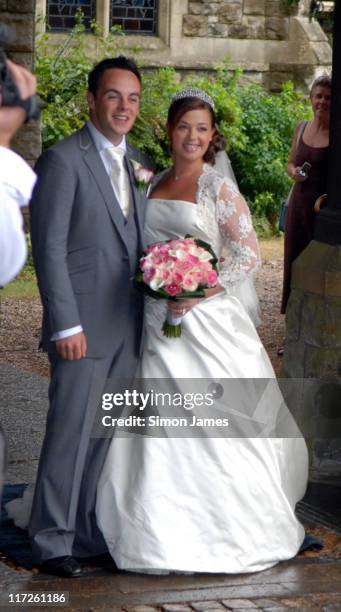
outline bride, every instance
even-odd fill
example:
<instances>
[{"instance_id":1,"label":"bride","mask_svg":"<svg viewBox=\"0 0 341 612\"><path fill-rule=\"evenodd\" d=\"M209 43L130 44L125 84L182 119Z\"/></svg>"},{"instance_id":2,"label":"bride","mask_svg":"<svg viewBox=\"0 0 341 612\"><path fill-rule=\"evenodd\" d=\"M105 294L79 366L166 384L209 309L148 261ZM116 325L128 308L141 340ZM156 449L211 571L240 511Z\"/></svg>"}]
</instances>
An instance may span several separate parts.
<instances>
[{"instance_id":1,"label":"bride","mask_svg":"<svg viewBox=\"0 0 341 612\"><path fill-rule=\"evenodd\" d=\"M304 538L304 529L295 516L295 505L305 492L307 477L307 453L304 441L299 434L288 438L266 436L283 405L270 362L250 318L238 297L238 288L259 265L259 252L247 205L232 180L223 177L213 167L216 152L222 147L221 138L215 126L214 103L202 90L186 89L175 95L169 110L168 130L173 160L172 168L162 173L150 196L146 213L146 244L190 235L208 242L219 258L223 256L218 285L205 291L205 298L168 302L146 298L144 351L140 367L140 379L171 380L172 389L182 391L185 378L194 385L220 381L222 390L230 379L238 379L240 403L246 414L227 408L229 396L223 394L219 404L236 421L263 423L264 429L236 427L235 437L228 437L222 433L211 435L204 426L195 437L176 437L170 428L164 427L162 436L115 432L98 485L96 514L98 522L110 552L118 567L125 570L159 572L163 571L233 573L258 571L295 556ZM164 337L161 329L168 307L176 317L182 317L182 336L176 339ZM259 392L261 379L271 380L270 391Z\"/></svg>"}]
</instances>

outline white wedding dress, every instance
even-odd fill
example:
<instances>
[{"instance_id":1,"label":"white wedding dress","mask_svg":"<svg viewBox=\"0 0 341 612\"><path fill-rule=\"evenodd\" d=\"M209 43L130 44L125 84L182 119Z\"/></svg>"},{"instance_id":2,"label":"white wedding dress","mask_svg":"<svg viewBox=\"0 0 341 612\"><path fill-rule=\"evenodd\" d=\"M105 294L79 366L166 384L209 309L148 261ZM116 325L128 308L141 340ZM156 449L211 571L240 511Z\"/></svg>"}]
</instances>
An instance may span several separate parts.
<instances>
[{"instance_id":1,"label":"white wedding dress","mask_svg":"<svg viewBox=\"0 0 341 612\"><path fill-rule=\"evenodd\" d=\"M244 429L260 433L243 438L243 427L237 425L238 437L212 437L204 426L199 437L174 437L174 430L164 427L162 437L120 432L114 435L98 485L96 515L109 550L119 569L159 573L164 571L234 573L258 571L295 556L304 538L304 529L295 516L295 505L303 496L306 488L308 460L306 447L293 422L294 437L271 437L267 435L284 406L270 362L249 316L235 294L236 289L258 265L258 250L248 211L232 181L225 179L206 164L198 184L197 203L149 199L146 215L146 237L149 244L190 234L209 242L219 258L224 253L220 282L226 291L199 303L183 318L181 339L167 339L160 331L166 314L167 302L147 298L145 312L145 342L139 377L147 379L172 379L173 389L183 390L183 379L201 379L219 381L223 387L230 379L239 379L241 403L245 408L245 422L262 424L260 429ZM264 393L257 394L260 379L271 380ZM241 414L232 407L228 415L237 422ZM228 393L224 407L224 394L219 409L227 409Z\"/></svg>"}]
</instances>

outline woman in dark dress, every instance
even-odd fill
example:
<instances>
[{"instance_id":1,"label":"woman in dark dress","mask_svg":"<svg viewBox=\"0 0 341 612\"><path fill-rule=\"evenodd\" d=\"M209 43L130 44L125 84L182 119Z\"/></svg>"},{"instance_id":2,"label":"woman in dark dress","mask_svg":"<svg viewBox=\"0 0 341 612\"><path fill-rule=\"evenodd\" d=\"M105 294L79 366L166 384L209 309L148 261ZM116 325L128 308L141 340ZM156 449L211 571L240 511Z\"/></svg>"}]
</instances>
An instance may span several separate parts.
<instances>
[{"instance_id":1,"label":"woman in dark dress","mask_svg":"<svg viewBox=\"0 0 341 612\"><path fill-rule=\"evenodd\" d=\"M289 205L285 230L284 257L284 271L281 313L285 314L288 301L290 295L291 269L292 263L307 246L313 238L314 222L314 205L317 198L326 192L329 134L330 103L331 97L331 78L326 75L316 79L311 87L310 97L314 119L303 124L297 124L293 137L291 151L287 167L287 173L295 182ZM304 162L308 162L311 166L310 170L302 176L301 171ZM282 354L280 348L278 354Z\"/></svg>"}]
</instances>

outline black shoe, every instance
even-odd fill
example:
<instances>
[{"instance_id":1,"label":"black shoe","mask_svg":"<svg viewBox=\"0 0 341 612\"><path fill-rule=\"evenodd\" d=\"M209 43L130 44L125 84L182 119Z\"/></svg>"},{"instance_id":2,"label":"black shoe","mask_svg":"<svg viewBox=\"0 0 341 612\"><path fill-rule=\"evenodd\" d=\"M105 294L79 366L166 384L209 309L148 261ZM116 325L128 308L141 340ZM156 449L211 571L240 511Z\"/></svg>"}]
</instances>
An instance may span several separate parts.
<instances>
[{"instance_id":1,"label":"black shoe","mask_svg":"<svg viewBox=\"0 0 341 612\"><path fill-rule=\"evenodd\" d=\"M284 353L284 347L280 347L277 351L277 355L280 357L283 357Z\"/></svg>"},{"instance_id":2,"label":"black shoe","mask_svg":"<svg viewBox=\"0 0 341 612\"><path fill-rule=\"evenodd\" d=\"M43 562L40 566L40 570L44 573L46 573L62 577L66 577L73 578L78 577L82 575L82 568L80 564L71 556L62 556L49 559Z\"/></svg>"},{"instance_id":3,"label":"black shoe","mask_svg":"<svg viewBox=\"0 0 341 612\"><path fill-rule=\"evenodd\" d=\"M105 553L100 555L80 559L83 565L87 565L96 567L100 567L107 568L111 570L118 570L114 560L109 553Z\"/></svg>"}]
</instances>

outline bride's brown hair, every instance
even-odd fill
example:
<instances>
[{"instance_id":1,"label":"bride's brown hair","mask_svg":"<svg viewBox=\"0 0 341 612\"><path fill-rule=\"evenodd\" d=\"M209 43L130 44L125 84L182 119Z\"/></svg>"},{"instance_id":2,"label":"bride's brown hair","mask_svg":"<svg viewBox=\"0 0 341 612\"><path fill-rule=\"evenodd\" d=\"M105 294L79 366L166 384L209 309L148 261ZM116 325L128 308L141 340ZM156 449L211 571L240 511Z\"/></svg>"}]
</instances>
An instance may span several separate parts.
<instances>
[{"instance_id":1,"label":"bride's brown hair","mask_svg":"<svg viewBox=\"0 0 341 612\"><path fill-rule=\"evenodd\" d=\"M215 162L216 153L225 149L225 140L222 134L216 129L216 116L212 107L207 103L199 98L191 97L185 97L181 99L174 100L169 108L167 122L167 129L170 137L175 127L183 115L188 112L194 110L204 109L208 111L211 117L211 123L215 130L212 139L206 152L203 158L205 162L213 165Z\"/></svg>"}]
</instances>

